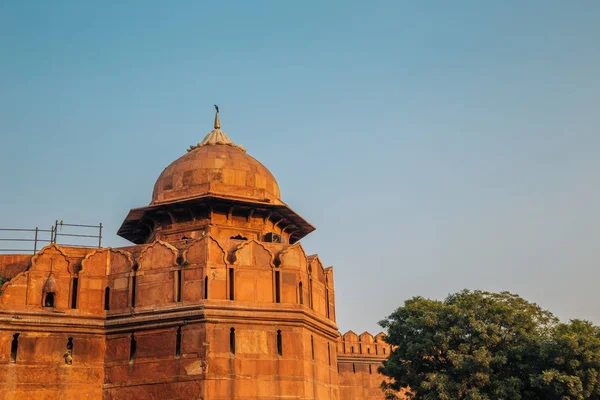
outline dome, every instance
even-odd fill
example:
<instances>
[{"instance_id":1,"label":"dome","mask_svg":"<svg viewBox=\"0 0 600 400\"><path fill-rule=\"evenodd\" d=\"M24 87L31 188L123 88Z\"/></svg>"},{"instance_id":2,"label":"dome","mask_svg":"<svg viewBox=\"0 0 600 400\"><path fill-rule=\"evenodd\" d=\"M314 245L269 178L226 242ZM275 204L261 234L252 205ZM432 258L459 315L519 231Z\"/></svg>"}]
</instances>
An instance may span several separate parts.
<instances>
[{"instance_id":1,"label":"dome","mask_svg":"<svg viewBox=\"0 0 600 400\"><path fill-rule=\"evenodd\" d=\"M161 174L155 184L153 192L151 205L155 205L206 196L214 196L266 203L281 204L279 187L275 179L268 169L254 158L248 155L242 147L234 144L220 128L218 113L215 119L215 129L208 133L202 142L195 146L191 146L188 153L171 163Z\"/></svg>"},{"instance_id":2,"label":"dome","mask_svg":"<svg viewBox=\"0 0 600 400\"><path fill-rule=\"evenodd\" d=\"M248 154L241 146L234 144L220 128L217 106L214 128L199 144L190 147L187 153L170 164L160 175L155 183L151 202L148 206L131 209L117 232L119 236L138 244L147 243L163 236L166 230L173 231L182 228L196 230L188 223L206 210L227 208L231 216L235 208L238 213L245 209L248 220L256 210L261 218L276 220L275 224L289 235L290 245L299 240L316 229L280 199L280 190L276 180L267 168Z\"/></svg>"}]
</instances>

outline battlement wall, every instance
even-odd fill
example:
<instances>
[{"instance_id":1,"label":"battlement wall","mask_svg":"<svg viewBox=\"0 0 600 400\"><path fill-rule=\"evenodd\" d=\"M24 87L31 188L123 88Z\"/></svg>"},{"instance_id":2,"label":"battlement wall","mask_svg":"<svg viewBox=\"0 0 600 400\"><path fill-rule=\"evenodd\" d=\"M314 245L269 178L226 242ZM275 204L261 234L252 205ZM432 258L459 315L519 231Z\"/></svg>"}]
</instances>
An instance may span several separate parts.
<instances>
[{"instance_id":1,"label":"battlement wall","mask_svg":"<svg viewBox=\"0 0 600 400\"><path fill-rule=\"evenodd\" d=\"M374 336L368 332L358 335L352 331L349 331L339 337L337 343L338 379L341 399L370 400L379 400L385 397L380 385L387 378L378 373L378 369L391 352L391 346L385 342L385 333L380 333Z\"/></svg>"}]
</instances>

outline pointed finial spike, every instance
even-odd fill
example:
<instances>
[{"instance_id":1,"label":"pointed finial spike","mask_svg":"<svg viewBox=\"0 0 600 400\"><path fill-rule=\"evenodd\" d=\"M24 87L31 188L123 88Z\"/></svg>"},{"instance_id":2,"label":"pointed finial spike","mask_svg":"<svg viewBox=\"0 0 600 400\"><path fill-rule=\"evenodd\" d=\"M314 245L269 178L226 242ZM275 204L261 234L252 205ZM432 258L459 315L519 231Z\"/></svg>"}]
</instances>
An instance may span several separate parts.
<instances>
[{"instance_id":1,"label":"pointed finial spike","mask_svg":"<svg viewBox=\"0 0 600 400\"><path fill-rule=\"evenodd\" d=\"M220 123L218 115L219 113L219 109L218 105L215 104L214 106L216 110L214 126L214 129L220 129Z\"/></svg>"}]
</instances>

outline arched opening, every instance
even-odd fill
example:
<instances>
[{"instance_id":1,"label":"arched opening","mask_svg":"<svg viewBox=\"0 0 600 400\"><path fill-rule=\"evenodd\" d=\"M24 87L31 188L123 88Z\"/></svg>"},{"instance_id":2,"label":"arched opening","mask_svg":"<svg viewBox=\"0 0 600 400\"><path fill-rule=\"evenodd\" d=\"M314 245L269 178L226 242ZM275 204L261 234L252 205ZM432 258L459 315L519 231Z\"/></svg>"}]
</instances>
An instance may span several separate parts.
<instances>
[{"instance_id":1,"label":"arched opening","mask_svg":"<svg viewBox=\"0 0 600 400\"><path fill-rule=\"evenodd\" d=\"M281 330L278 330L277 333L277 351L279 356L282 356L282 337Z\"/></svg>"},{"instance_id":2,"label":"arched opening","mask_svg":"<svg viewBox=\"0 0 600 400\"><path fill-rule=\"evenodd\" d=\"M105 288L104 295L104 310L106 311L110 310L110 289L108 286Z\"/></svg>"},{"instance_id":3,"label":"arched opening","mask_svg":"<svg viewBox=\"0 0 600 400\"><path fill-rule=\"evenodd\" d=\"M55 295L53 292L49 292L48 294L47 292L44 302L44 307L49 307L54 308L55 306Z\"/></svg>"},{"instance_id":4,"label":"arched opening","mask_svg":"<svg viewBox=\"0 0 600 400\"><path fill-rule=\"evenodd\" d=\"M134 357L135 357L137 343L133 332L130 337L130 350L129 361L132 362L134 361Z\"/></svg>"},{"instance_id":5,"label":"arched opening","mask_svg":"<svg viewBox=\"0 0 600 400\"><path fill-rule=\"evenodd\" d=\"M181 355L181 344L182 338L181 331L181 327L178 327L176 334L176 344L175 355L178 359Z\"/></svg>"},{"instance_id":6,"label":"arched opening","mask_svg":"<svg viewBox=\"0 0 600 400\"><path fill-rule=\"evenodd\" d=\"M77 306L78 284L78 277L73 277L72 282L72 289L71 304L71 308L76 310Z\"/></svg>"},{"instance_id":7,"label":"arched opening","mask_svg":"<svg viewBox=\"0 0 600 400\"><path fill-rule=\"evenodd\" d=\"M69 336L66 347L66 351L63 355L64 360L67 365L72 365L73 361L73 338Z\"/></svg>"},{"instance_id":8,"label":"arched opening","mask_svg":"<svg viewBox=\"0 0 600 400\"><path fill-rule=\"evenodd\" d=\"M275 299L276 303L280 303L281 302L281 298L280 279L280 273L279 271L275 271Z\"/></svg>"},{"instance_id":9,"label":"arched opening","mask_svg":"<svg viewBox=\"0 0 600 400\"><path fill-rule=\"evenodd\" d=\"M241 234L237 234L236 236L231 236L230 239L237 240L242 240L246 241L248 240L247 237L242 236Z\"/></svg>"},{"instance_id":10,"label":"arched opening","mask_svg":"<svg viewBox=\"0 0 600 400\"><path fill-rule=\"evenodd\" d=\"M303 305L304 301L303 300L303 286L302 282L299 282L298 286L299 294L299 304Z\"/></svg>"},{"instance_id":11,"label":"arched opening","mask_svg":"<svg viewBox=\"0 0 600 400\"><path fill-rule=\"evenodd\" d=\"M15 333L13 336L13 339L11 345L11 362L15 363L17 359L18 345L18 339L20 334L19 333Z\"/></svg>"},{"instance_id":12,"label":"arched opening","mask_svg":"<svg viewBox=\"0 0 600 400\"><path fill-rule=\"evenodd\" d=\"M235 330L236 329L232 328L230 330L230 352L231 354L235 354L236 350L235 341Z\"/></svg>"},{"instance_id":13,"label":"arched opening","mask_svg":"<svg viewBox=\"0 0 600 400\"><path fill-rule=\"evenodd\" d=\"M208 276L205 276L204 281L204 299L208 299Z\"/></svg>"}]
</instances>

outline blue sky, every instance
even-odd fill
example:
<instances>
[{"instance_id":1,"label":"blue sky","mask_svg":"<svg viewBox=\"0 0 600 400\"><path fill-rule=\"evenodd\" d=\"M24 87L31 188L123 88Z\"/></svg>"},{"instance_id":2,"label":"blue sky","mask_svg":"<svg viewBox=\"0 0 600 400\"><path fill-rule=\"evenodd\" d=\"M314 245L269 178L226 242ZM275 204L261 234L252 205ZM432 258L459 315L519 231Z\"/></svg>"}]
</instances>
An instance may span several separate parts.
<instances>
[{"instance_id":1,"label":"blue sky","mask_svg":"<svg viewBox=\"0 0 600 400\"><path fill-rule=\"evenodd\" d=\"M303 242L306 249L334 267L339 329L378 332L377 322L414 294L437 298L462 289L511 290L565 318L586 318L600 324L599 258L600 150L600 3L595 1L460 1L202 2L198 1L46 2L0 0L0 227L49 227L56 218L75 223L104 223L106 245L118 246L127 243L114 234L130 208L148 204L154 182L163 169L211 130L214 103L220 104L222 129L271 170L281 186L283 200L318 228Z\"/></svg>"}]
</instances>

